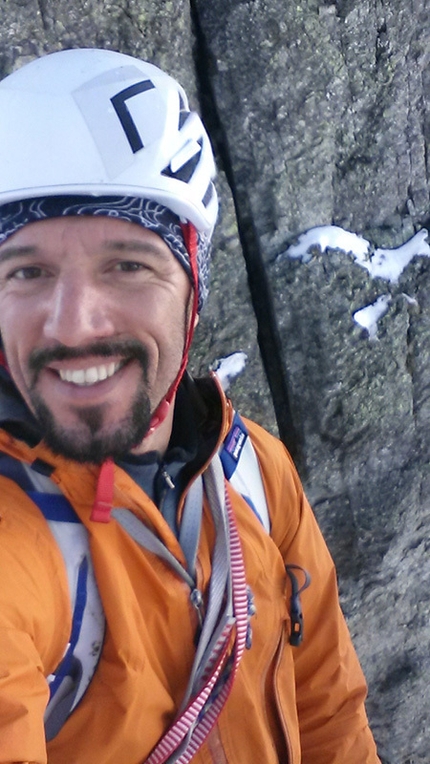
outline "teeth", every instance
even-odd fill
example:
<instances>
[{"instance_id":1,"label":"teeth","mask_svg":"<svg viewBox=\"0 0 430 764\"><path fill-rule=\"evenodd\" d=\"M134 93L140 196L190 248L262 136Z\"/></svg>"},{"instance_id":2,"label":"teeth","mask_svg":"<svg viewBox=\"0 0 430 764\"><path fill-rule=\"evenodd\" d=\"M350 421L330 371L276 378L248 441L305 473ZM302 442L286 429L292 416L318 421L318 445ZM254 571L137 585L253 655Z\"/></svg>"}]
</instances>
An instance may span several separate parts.
<instances>
[{"instance_id":1,"label":"teeth","mask_svg":"<svg viewBox=\"0 0 430 764\"><path fill-rule=\"evenodd\" d=\"M87 385L91 385L104 380L112 376L121 368L122 363L111 363L109 364L95 367L91 367L87 369L71 370L59 370L60 378L64 381L83 386Z\"/></svg>"}]
</instances>

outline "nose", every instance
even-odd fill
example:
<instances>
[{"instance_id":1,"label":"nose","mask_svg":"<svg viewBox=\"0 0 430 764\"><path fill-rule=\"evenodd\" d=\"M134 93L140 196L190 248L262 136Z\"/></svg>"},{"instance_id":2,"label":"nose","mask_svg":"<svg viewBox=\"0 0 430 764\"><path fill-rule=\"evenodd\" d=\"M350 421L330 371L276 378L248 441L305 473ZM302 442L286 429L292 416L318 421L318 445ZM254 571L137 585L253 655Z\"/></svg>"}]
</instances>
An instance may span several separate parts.
<instances>
[{"instance_id":1,"label":"nose","mask_svg":"<svg viewBox=\"0 0 430 764\"><path fill-rule=\"evenodd\" d=\"M108 316L107 302L100 289L78 277L58 280L47 302L44 330L45 338L70 347L79 347L95 340L112 336L115 330L112 322Z\"/></svg>"}]
</instances>

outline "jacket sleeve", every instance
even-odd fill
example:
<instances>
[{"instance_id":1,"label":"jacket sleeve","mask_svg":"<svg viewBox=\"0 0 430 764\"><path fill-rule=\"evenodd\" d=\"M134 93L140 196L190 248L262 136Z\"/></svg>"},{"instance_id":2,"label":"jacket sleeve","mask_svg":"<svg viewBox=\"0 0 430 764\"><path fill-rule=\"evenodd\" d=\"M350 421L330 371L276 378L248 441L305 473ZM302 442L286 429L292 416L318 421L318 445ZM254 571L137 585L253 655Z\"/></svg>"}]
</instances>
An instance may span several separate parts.
<instances>
[{"instance_id":1,"label":"jacket sleeve","mask_svg":"<svg viewBox=\"0 0 430 764\"><path fill-rule=\"evenodd\" d=\"M34 762L38 764L46 764L46 751L43 730L43 715L47 700L47 686L43 674L40 658L29 634L15 629L1 628L0 633L0 760L2 764L9 762Z\"/></svg>"},{"instance_id":2,"label":"jacket sleeve","mask_svg":"<svg viewBox=\"0 0 430 764\"><path fill-rule=\"evenodd\" d=\"M313 513L305 496L299 478L289 455L281 444L270 436L270 444L264 442L264 436L257 430L254 442L260 459L272 523L272 535L287 564L298 565L307 571L311 579L310 586L301 595L304 629L304 638L300 647L292 648L295 667L297 707L299 722L303 764L378 764L379 760L373 738L369 728L364 705L367 688L339 603L335 568Z\"/></svg>"},{"instance_id":3,"label":"jacket sleeve","mask_svg":"<svg viewBox=\"0 0 430 764\"><path fill-rule=\"evenodd\" d=\"M0 764L46 764L47 759L43 718L49 694L46 676L54 670L61 659L70 631L70 614L68 610L67 581L63 562L44 519L25 495L8 480L1 478L0 483L1 493L0 514Z\"/></svg>"}]
</instances>

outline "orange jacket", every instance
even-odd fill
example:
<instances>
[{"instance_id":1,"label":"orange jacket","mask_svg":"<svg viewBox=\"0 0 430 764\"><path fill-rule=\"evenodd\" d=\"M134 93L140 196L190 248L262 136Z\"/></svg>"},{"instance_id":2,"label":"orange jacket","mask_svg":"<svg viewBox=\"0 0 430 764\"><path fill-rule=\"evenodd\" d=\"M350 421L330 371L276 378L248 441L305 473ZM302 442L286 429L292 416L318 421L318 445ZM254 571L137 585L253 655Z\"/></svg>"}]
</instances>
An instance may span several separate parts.
<instances>
[{"instance_id":1,"label":"orange jacket","mask_svg":"<svg viewBox=\"0 0 430 764\"><path fill-rule=\"evenodd\" d=\"M190 604L188 588L163 561L139 547L113 519L106 525L89 520L98 473L97 468L71 463L51 453L41 444L32 449L0 430L0 450L28 463L39 457L56 467L51 479L58 484L89 531L92 557L108 625L101 659L89 689L56 738L46 745L42 718L49 694L45 677L55 670L63 655L70 635L71 611L64 561L41 512L12 480L0 477L0 762L36 762L40 764L141 764L174 718L186 688L195 650L196 613ZM246 422L260 462L273 526L269 537L242 497L229 488L242 542L248 582L255 596L256 614L252 617L253 645L243 656L233 690L207 742L192 761L198 764L371 764L379 762L364 710L365 682L338 604L335 569L291 461L282 444L253 423ZM130 508L142 521L151 523L172 553L184 564L182 549L157 508L125 472L116 466L114 506ZM284 563L300 565L311 574L312 584L302 595L305 637L299 649L289 645L288 585ZM206 589L211 573L210 555L215 537L210 512L205 503L197 566L200 590ZM224 419L220 440L226 435L231 417L230 404L224 401Z\"/></svg>"}]
</instances>

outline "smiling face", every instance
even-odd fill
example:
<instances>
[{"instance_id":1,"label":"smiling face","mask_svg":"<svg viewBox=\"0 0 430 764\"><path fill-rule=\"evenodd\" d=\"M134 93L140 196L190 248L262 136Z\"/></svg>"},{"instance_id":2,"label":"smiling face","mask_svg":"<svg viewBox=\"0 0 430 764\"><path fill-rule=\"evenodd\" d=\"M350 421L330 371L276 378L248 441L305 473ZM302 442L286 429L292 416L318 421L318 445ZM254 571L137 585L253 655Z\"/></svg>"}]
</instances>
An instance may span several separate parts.
<instances>
[{"instance_id":1,"label":"smiling face","mask_svg":"<svg viewBox=\"0 0 430 764\"><path fill-rule=\"evenodd\" d=\"M100 462L109 455L120 457L133 448L137 452L167 445L171 424L169 419L154 439L142 442L153 413L175 379L181 363L187 328L191 287L187 275L162 239L156 234L136 224L105 217L63 217L27 224L0 246L0 327L5 353L13 380L25 401L41 423L46 441L54 451L79 461Z\"/></svg>"}]
</instances>

